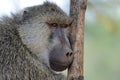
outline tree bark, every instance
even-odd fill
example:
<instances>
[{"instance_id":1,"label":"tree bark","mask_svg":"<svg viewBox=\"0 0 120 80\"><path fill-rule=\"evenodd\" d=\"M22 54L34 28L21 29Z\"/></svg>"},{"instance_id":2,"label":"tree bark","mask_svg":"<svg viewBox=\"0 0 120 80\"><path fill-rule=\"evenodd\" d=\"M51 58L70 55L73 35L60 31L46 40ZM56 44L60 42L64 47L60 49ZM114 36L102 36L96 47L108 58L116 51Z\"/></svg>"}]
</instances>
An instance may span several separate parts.
<instances>
[{"instance_id":1,"label":"tree bark","mask_svg":"<svg viewBox=\"0 0 120 80\"><path fill-rule=\"evenodd\" d=\"M84 80L84 27L85 13L87 5L87 0L71 0L70 11L70 15L74 20L71 26L72 27L71 36L71 40L70 38L71 42L74 55L74 59L73 62L68 70L68 80Z\"/></svg>"}]
</instances>

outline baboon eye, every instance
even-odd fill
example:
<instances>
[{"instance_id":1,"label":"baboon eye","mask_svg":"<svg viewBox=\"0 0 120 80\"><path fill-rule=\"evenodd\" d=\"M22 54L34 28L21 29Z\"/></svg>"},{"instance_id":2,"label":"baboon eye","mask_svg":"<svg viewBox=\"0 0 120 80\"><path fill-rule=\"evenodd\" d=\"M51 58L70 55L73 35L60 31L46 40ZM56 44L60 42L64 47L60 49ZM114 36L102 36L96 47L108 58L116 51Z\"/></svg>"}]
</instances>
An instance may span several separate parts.
<instances>
[{"instance_id":1,"label":"baboon eye","mask_svg":"<svg viewBox=\"0 0 120 80\"><path fill-rule=\"evenodd\" d=\"M67 28L69 26L66 24L61 24L62 29L63 28Z\"/></svg>"},{"instance_id":2,"label":"baboon eye","mask_svg":"<svg viewBox=\"0 0 120 80\"><path fill-rule=\"evenodd\" d=\"M46 23L51 27L57 27L59 25L56 23Z\"/></svg>"},{"instance_id":3,"label":"baboon eye","mask_svg":"<svg viewBox=\"0 0 120 80\"><path fill-rule=\"evenodd\" d=\"M52 22L51 27L57 27L58 26L57 23L53 23Z\"/></svg>"}]
</instances>

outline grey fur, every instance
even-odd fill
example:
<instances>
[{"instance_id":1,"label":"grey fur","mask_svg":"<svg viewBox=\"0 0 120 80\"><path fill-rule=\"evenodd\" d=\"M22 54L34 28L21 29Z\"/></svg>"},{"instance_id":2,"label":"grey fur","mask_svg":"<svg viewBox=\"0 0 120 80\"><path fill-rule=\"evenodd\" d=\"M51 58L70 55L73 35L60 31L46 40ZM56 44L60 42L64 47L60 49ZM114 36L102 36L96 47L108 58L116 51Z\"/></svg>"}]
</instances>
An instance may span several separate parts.
<instances>
[{"instance_id":1,"label":"grey fur","mask_svg":"<svg viewBox=\"0 0 120 80\"><path fill-rule=\"evenodd\" d=\"M69 17L58 7L54 4L53 3L45 2L43 5L26 8L26 10L29 12L25 12L25 10L23 15L19 14L17 15L13 15L13 18L4 17L0 22L0 80L66 80L66 78L61 74L56 74L49 69L49 65L50 64L46 65L47 61L44 62L41 58L44 57L44 56L41 57L41 54L44 54L44 48L47 48L49 51L50 49L49 43L45 40L48 40L50 32L48 28L46 27L45 22L49 21L53 22L56 21L60 23L65 23L69 24ZM23 37L26 36L27 33L23 30L29 29L31 34L27 35L29 40L29 37L33 34L34 34L34 28L33 31L32 33L32 29L30 29L34 26L40 26L40 28L39 28L41 31L37 33L41 34L41 36L43 36L40 42L39 41L40 46L35 45L37 46L35 47L43 47L39 50L36 48L32 51L32 47L28 47L29 44L26 38ZM45 9L46 7L48 8L48 12L47 13ZM41 52L39 53L38 54L36 50L37 50ZM31 28L29 28L27 27L31 27ZM35 23L34 25L32 24ZM52 8L52 12L51 10ZM56 13L58 14L55 14ZM42 31L43 30L45 31Z\"/></svg>"}]
</instances>

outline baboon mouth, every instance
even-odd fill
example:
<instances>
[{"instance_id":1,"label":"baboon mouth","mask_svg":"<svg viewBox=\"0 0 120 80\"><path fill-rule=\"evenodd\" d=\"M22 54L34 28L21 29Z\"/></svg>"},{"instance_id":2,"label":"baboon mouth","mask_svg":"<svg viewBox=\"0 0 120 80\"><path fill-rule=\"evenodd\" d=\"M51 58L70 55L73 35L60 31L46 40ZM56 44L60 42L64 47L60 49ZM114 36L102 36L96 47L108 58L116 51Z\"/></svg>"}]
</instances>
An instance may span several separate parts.
<instances>
[{"instance_id":1,"label":"baboon mouth","mask_svg":"<svg viewBox=\"0 0 120 80\"><path fill-rule=\"evenodd\" d=\"M53 62L54 63L50 63L50 67L55 71L62 71L68 68L69 65L68 64L64 64Z\"/></svg>"}]
</instances>

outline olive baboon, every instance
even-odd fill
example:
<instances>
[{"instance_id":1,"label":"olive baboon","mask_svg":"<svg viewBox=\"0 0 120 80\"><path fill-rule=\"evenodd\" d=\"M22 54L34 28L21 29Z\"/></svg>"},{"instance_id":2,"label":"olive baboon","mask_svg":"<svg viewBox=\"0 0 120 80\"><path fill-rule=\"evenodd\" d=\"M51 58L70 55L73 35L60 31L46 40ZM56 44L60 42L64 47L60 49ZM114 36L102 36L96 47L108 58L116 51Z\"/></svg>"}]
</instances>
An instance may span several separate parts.
<instances>
[{"instance_id":1,"label":"olive baboon","mask_svg":"<svg viewBox=\"0 0 120 80\"><path fill-rule=\"evenodd\" d=\"M41 5L30 7L24 9L23 14L14 14L12 18L4 17L0 22L0 80L66 80L64 76L63 75L59 73L60 74L56 73L64 70L69 67L73 59L73 56L69 40L70 24L71 26L72 19L63 12L58 6L54 4L49 2L46 2L42 5Z\"/></svg>"}]
</instances>

